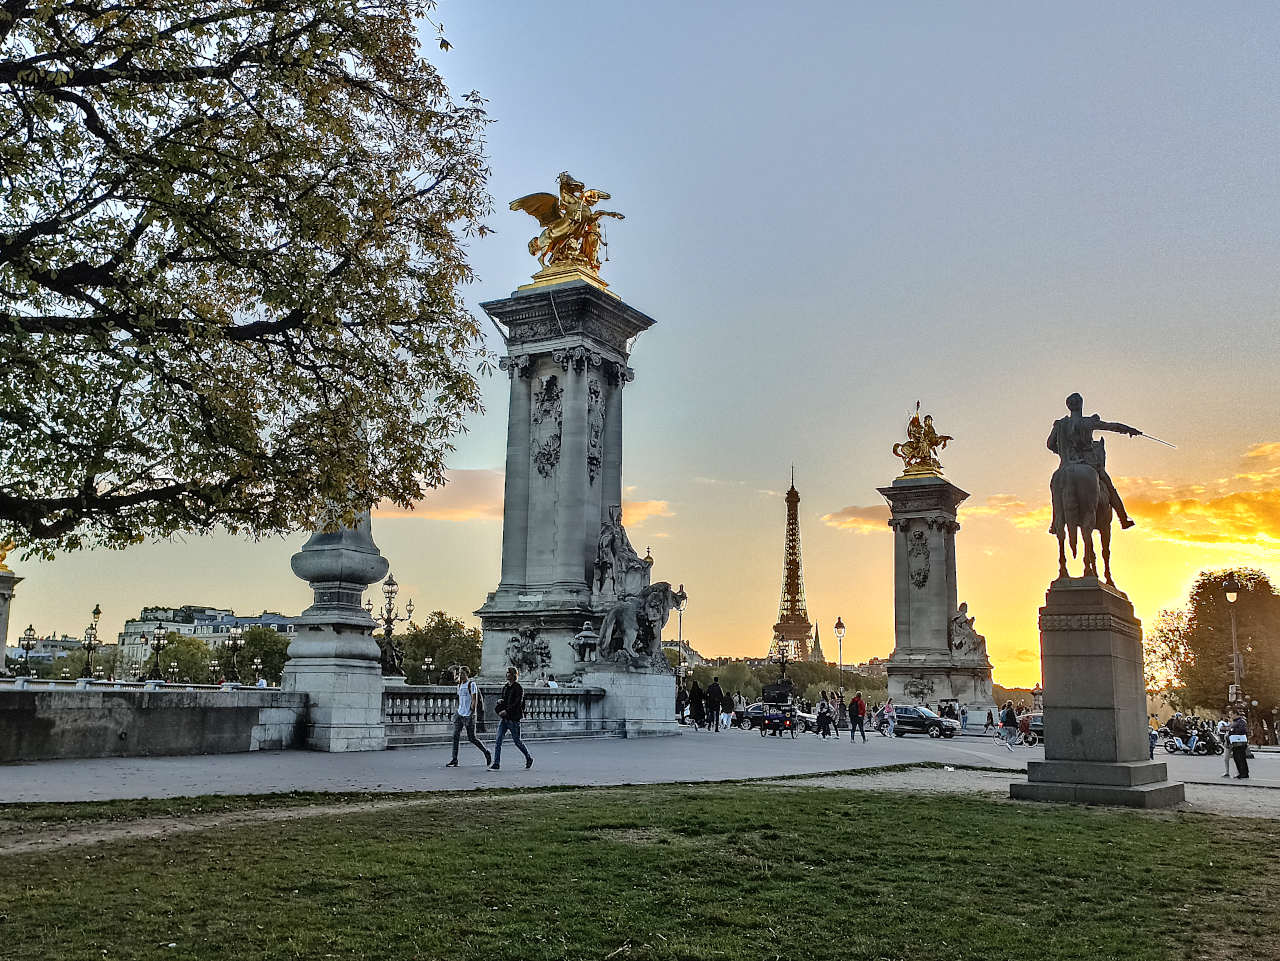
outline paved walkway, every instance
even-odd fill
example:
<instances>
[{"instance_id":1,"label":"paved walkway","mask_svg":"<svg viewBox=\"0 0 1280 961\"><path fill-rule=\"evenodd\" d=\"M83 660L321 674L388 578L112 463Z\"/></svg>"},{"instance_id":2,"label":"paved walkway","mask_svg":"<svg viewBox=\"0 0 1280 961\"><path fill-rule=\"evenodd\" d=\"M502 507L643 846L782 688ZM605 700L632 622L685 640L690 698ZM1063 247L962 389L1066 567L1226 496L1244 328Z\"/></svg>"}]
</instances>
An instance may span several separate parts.
<instances>
[{"instance_id":1,"label":"paved walkway","mask_svg":"<svg viewBox=\"0 0 1280 961\"><path fill-rule=\"evenodd\" d=\"M719 734L689 733L676 737L626 740L609 738L529 742L537 763L526 772L520 753L504 743L503 771L486 772L479 751L464 743L459 768L445 769L449 746L342 754L293 751L183 757L88 759L0 765L0 803L176 797L212 794L259 794L298 791L335 792L393 792L467 790L482 787L579 786L763 778L932 761L951 764L1019 769L1043 756L1042 748L1008 750L988 738L972 736L936 741L924 737L886 738L873 734L866 744L806 735L799 738L763 738L753 732L731 731ZM1280 754L1258 754L1249 783L1221 778L1221 758L1167 757L1172 778L1245 790L1244 786L1280 788Z\"/></svg>"}]
</instances>

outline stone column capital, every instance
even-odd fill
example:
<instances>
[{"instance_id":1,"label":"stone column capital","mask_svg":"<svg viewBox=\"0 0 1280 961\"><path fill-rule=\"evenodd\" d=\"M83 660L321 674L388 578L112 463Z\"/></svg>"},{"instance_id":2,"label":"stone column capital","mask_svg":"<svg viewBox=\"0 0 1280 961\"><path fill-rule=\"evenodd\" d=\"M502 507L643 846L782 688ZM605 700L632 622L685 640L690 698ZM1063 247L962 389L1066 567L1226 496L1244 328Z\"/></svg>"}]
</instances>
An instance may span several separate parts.
<instances>
[{"instance_id":1,"label":"stone column capital","mask_svg":"<svg viewBox=\"0 0 1280 961\"><path fill-rule=\"evenodd\" d=\"M517 376L526 377L530 376L532 359L531 355L527 354L519 354L521 355L506 356L499 359L499 367L507 372L510 380Z\"/></svg>"},{"instance_id":2,"label":"stone column capital","mask_svg":"<svg viewBox=\"0 0 1280 961\"><path fill-rule=\"evenodd\" d=\"M581 373L591 367L600 367L605 360L600 354L585 347L579 346L553 351L551 355L552 360L566 372L573 370Z\"/></svg>"}]
</instances>

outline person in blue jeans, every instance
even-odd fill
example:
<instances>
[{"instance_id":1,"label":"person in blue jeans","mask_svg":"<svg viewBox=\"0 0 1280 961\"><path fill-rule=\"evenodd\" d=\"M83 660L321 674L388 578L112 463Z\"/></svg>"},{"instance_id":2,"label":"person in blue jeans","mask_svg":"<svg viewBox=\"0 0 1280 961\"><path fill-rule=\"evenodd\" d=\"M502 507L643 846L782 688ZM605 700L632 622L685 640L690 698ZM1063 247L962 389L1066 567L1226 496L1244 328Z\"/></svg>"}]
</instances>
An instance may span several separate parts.
<instances>
[{"instance_id":1,"label":"person in blue jeans","mask_svg":"<svg viewBox=\"0 0 1280 961\"><path fill-rule=\"evenodd\" d=\"M522 686L518 682L518 673L515 667L509 667L506 674L506 681L496 707L496 713L499 718L499 722L490 770L500 770L500 757L502 744L506 734L510 733L513 742L524 756L526 769L532 767L533 759L523 744L520 735L520 722L523 716L524 694Z\"/></svg>"}]
</instances>

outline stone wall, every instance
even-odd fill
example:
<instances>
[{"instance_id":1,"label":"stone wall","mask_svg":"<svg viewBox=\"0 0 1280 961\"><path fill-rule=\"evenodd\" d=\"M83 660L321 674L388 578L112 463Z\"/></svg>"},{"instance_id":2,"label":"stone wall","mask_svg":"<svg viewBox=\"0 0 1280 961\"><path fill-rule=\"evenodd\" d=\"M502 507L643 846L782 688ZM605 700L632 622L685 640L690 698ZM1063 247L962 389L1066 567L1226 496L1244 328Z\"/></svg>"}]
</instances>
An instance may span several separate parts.
<instances>
[{"instance_id":1,"label":"stone wall","mask_svg":"<svg viewBox=\"0 0 1280 961\"><path fill-rule=\"evenodd\" d=\"M555 688L525 687L525 714L521 722L521 739L603 736L623 733L616 724L609 724L603 716L604 689L596 687L569 687ZM451 742L454 716L458 702L455 687L442 685L402 686L387 687L382 699L388 747L408 747ZM496 736L498 721L494 711L501 692L501 685L480 682L483 695L486 732L478 737L489 745Z\"/></svg>"},{"instance_id":2,"label":"stone wall","mask_svg":"<svg viewBox=\"0 0 1280 961\"><path fill-rule=\"evenodd\" d=\"M271 689L243 688L229 689L54 688L0 687L0 762L43 760L58 758L205 754L284 749L302 745L308 696Z\"/></svg>"}]
</instances>

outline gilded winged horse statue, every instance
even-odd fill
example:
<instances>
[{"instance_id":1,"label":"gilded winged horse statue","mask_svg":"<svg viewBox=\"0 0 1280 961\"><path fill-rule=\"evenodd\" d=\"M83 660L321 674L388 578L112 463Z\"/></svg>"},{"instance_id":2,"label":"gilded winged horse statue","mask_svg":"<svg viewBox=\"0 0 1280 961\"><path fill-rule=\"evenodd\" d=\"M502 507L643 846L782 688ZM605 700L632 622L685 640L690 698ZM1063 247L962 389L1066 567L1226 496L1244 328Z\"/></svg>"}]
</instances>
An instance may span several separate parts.
<instances>
[{"instance_id":1,"label":"gilded winged horse statue","mask_svg":"<svg viewBox=\"0 0 1280 961\"><path fill-rule=\"evenodd\" d=\"M534 193L510 202L510 209L524 211L534 217L544 229L529 242L529 253L537 257L542 267L579 266L597 274L601 265L600 250L607 245L599 220L605 216L624 220L624 215L618 212L594 209L598 201L610 199L610 193L597 189L588 189L568 172L559 174L559 194Z\"/></svg>"}]
</instances>

